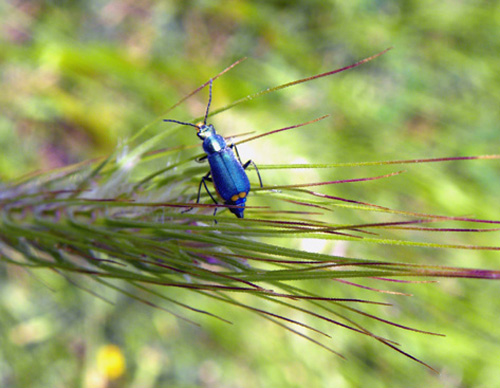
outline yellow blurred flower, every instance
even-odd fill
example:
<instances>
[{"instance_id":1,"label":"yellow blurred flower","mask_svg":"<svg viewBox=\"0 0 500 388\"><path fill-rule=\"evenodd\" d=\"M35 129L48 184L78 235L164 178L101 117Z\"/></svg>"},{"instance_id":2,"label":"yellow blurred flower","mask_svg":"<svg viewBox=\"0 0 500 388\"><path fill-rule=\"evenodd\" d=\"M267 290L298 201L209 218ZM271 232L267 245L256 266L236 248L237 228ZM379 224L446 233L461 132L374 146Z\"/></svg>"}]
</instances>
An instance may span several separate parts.
<instances>
[{"instance_id":1,"label":"yellow blurred flower","mask_svg":"<svg viewBox=\"0 0 500 388\"><path fill-rule=\"evenodd\" d=\"M108 379L113 380L118 378L124 373L126 365L125 359L123 354L118 346L111 344L102 346L98 351L97 356L97 366L99 371L105 375Z\"/></svg>"}]
</instances>

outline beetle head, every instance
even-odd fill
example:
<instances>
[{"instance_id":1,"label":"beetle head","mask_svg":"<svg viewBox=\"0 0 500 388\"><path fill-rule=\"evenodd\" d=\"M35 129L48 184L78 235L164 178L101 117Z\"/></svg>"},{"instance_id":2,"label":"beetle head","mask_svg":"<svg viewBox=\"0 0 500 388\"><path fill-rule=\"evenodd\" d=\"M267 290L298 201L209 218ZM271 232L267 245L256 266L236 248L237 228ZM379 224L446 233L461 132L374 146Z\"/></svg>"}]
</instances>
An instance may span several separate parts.
<instances>
[{"instance_id":1,"label":"beetle head","mask_svg":"<svg viewBox=\"0 0 500 388\"><path fill-rule=\"evenodd\" d=\"M199 138L204 140L205 139L211 136L215 135L215 131L214 126L210 124L208 125L202 122L201 122L196 125L198 129L198 133L197 134Z\"/></svg>"}]
</instances>

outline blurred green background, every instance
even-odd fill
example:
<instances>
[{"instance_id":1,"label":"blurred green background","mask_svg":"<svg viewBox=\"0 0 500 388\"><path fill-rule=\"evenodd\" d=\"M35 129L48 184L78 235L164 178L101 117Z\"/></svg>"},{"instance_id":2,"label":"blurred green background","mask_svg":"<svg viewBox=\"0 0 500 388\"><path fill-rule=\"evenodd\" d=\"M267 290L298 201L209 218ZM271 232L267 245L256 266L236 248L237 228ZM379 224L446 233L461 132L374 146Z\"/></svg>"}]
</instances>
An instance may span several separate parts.
<instances>
[{"instance_id":1,"label":"blurred green background","mask_svg":"<svg viewBox=\"0 0 500 388\"><path fill-rule=\"evenodd\" d=\"M293 1L114 1L8 1L0 3L0 178L5 181L37 169L46 170L110 153L115 146L161 115L175 102L241 57L249 58L214 83L213 108L219 108L239 98L279 84L338 68L393 46L389 53L354 70L266 95L215 116L212 121L224 136L251 131L260 133L330 114L329 120L243 145L239 153L259 164L352 162L488 154L499 153L500 59L500 3L488 1ZM334 340L329 344L349 359L343 360L255 316L182 293L182 301L227 317L234 326L194 315L199 328L103 287L76 278L78 286L90 288L103 298L96 298L55 273L27 272L16 267L0 267L0 386L50 387L306 387L500 387L500 304L497 298L499 283L469 280L444 280L437 284L394 285L372 282L370 286L413 293L413 297L387 297L334 283L328 292L393 302L397 306L383 311L387 319L448 335L443 339L404 332L377 324L377 332L404 344L405 349L440 370L439 376L368 339L342 330L329 328ZM322 189L326 193L417 212L499 219L500 165L495 160L405 166L407 173L391 180ZM484 268L500 268L497 252L439 250L346 244L323 248L357 257ZM292 175L263 170L263 180L268 184L309 182L369 176L399 170L388 168L298 170ZM105 344L116 344L127 362L122 376L109 384L98 358ZM412 240L499 246L495 234L425 236L416 232ZM170 113L167 117L186 121L203 114L208 96L204 90ZM190 129L169 138L165 146L199 143ZM387 220L381 216L338 213L339 219L368 222ZM153 124L149 136L163 130L167 124Z\"/></svg>"}]
</instances>

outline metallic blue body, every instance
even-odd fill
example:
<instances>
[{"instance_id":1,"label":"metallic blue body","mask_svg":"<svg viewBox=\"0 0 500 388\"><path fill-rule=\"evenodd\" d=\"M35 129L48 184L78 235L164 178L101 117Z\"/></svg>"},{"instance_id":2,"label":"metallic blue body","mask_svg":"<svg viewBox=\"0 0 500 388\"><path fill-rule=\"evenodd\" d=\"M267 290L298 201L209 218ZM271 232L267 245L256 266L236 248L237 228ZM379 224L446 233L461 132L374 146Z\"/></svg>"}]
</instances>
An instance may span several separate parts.
<instances>
[{"instance_id":1,"label":"metallic blue body","mask_svg":"<svg viewBox=\"0 0 500 388\"><path fill-rule=\"evenodd\" d=\"M260 187L263 187L260 174L254 162L250 160L242 164L237 150L234 145L228 146L223 137L216 133L213 125L207 124L212 95L212 84L213 80L210 80L209 99L204 119L204 121L196 124L170 119L165 119L164 121L195 127L197 130L197 136L203 140L203 148L207 156L199 159L208 159L210 170L201 180L198 190L197 203L200 201L201 187L203 186L213 201L218 204L217 200L211 194L206 184L206 181L212 181L219 197L221 197L225 205L235 206L228 209L239 218L243 218L247 196L250 190L250 184L245 170L251 163L256 171L260 183ZM217 206L214 211L214 217L217 211ZM233 152L233 147L236 153Z\"/></svg>"},{"instance_id":2,"label":"metallic blue body","mask_svg":"<svg viewBox=\"0 0 500 388\"><path fill-rule=\"evenodd\" d=\"M243 218L247 194L250 190L250 184L244 168L230 147L226 143L223 137L217 134L213 126L202 124L198 133L198 136L203 139L203 148L206 153L210 167L210 174L217 193L223 200L226 205L241 206L228 209L239 218Z\"/></svg>"}]
</instances>

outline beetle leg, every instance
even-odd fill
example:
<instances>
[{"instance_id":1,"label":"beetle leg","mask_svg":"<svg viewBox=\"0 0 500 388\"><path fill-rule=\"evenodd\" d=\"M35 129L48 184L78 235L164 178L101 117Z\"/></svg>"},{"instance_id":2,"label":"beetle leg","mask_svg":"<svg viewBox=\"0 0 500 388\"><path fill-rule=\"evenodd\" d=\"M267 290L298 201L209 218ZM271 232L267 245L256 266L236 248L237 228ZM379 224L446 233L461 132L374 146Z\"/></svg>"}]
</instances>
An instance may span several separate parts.
<instances>
[{"instance_id":1,"label":"beetle leg","mask_svg":"<svg viewBox=\"0 0 500 388\"><path fill-rule=\"evenodd\" d=\"M206 184L206 181L213 182L212 178L210 176L211 172L208 172L202 179L200 183L199 188L198 194L197 203L199 203L202 184L212 200L217 205L219 204L215 198L213 196L209 190ZM213 215L215 218L216 212L217 214L218 207L215 207ZM217 222L215 219L215 223L217 224Z\"/></svg>"},{"instance_id":2,"label":"beetle leg","mask_svg":"<svg viewBox=\"0 0 500 388\"><path fill-rule=\"evenodd\" d=\"M260 174L260 173L256 164L251 160L250 160L241 166L245 169L251 164L255 169L259 179L261 189L263 186L262 180Z\"/></svg>"},{"instance_id":3,"label":"beetle leg","mask_svg":"<svg viewBox=\"0 0 500 388\"><path fill-rule=\"evenodd\" d=\"M210 170L205 176L203 176L200 182L198 189L196 204L199 204L201 195L201 191L202 187L203 186L208 194L215 204L219 204L210 192L206 184L206 181L211 182L212 182L211 174ZM182 213L185 213L190 211L194 208L192 207L182 211Z\"/></svg>"},{"instance_id":4,"label":"beetle leg","mask_svg":"<svg viewBox=\"0 0 500 388\"><path fill-rule=\"evenodd\" d=\"M201 179L199 187L197 199L197 203L199 203L200 199L201 191L202 184L208 194L215 204L219 204L215 198L213 196L209 190L206 184L206 181L211 182L213 182L211 176L210 178L211 173L209 172Z\"/></svg>"},{"instance_id":5,"label":"beetle leg","mask_svg":"<svg viewBox=\"0 0 500 388\"><path fill-rule=\"evenodd\" d=\"M247 161L244 165L242 162L237 148L235 144L233 143L230 144L232 145L228 146L232 149L234 149L235 155L236 155L238 160L244 169L246 170L247 167L251 164L255 169L259 179L260 186L262 189L263 185L262 180L258 168L255 163L251 160Z\"/></svg>"},{"instance_id":6,"label":"beetle leg","mask_svg":"<svg viewBox=\"0 0 500 388\"><path fill-rule=\"evenodd\" d=\"M207 161L208 155L203 155L205 156L202 156L198 158L197 158L194 160L198 163L203 163L206 159Z\"/></svg>"},{"instance_id":7,"label":"beetle leg","mask_svg":"<svg viewBox=\"0 0 500 388\"><path fill-rule=\"evenodd\" d=\"M237 157L237 158L241 165L242 164L243 164L240 157L238 150L235 144L233 143L231 143L229 147L229 148L233 149L235 154Z\"/></svg>"}]
</instances>

